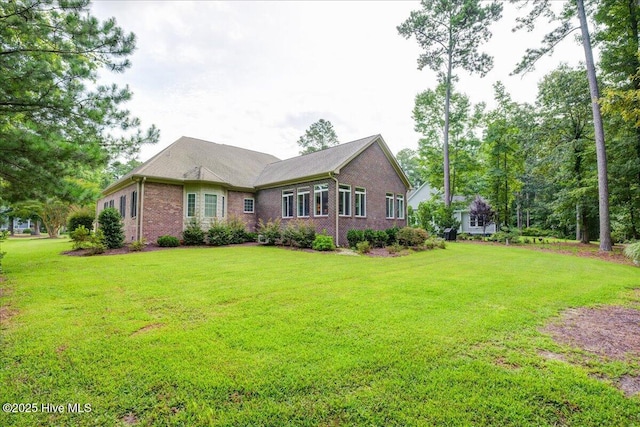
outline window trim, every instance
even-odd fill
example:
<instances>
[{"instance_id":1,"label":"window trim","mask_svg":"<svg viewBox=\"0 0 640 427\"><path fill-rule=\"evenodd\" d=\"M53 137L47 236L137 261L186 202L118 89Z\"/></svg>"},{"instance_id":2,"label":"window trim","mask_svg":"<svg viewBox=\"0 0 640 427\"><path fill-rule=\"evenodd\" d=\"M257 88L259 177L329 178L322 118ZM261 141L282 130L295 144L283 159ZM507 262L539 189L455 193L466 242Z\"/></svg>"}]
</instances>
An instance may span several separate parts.
<instances>
[{"instance_id":1,"label":"window trim","mask_svg":"<svg viewBox=\"0 0 640 427\"><path fill-rule=\"evenodd\" d=\"M395 211L395 208L394 197L393 193L386 193L386 199L385 197L386 202L385 207L385 218L388 219L395 219L394 215Z\"/></svg>"},{"instance_id":2,"label":"window trim","mask_svg":"<svg viewBox=\"0 0 640 427\"><path fill-rule=\"evenodd\" d=\"M354 191L355 197L354 201L355 203L354 207L355 213L354 211L354 216L358 218L366 218L366 188L362 187L355 187ZM358 214L358 199L361 198L361 203L360 210L362 214Z\"/></svg>"},{"instance_id":3,"label":"window trim","mask_svg":"<svg viewBox=\"0 0 640 427\"><path fill-rule=\"evenodd\" d=\"M218 195L213 193L205 193L204 196L204 217L207 218L216 218L218 213ZM207 215L207 204L208 206L207 200L208 196L214 197L213 198L213 215Z\"/></svg>"},{"instance_id":4,"label":"window trim","mask_svg":"<svg viewBox=\"0 0 640 427\"><path fill-rule=\"evenodd\" d=\"M193 192L191 192L186 194L185 214L187 218L193 218L196 216L197 198L197 193ZM189 214L190 212L190 196L193 196L193 211L191 215Z\"/></svg>"},{"instance_id":5,"label":"window trim","mask_svg":"<svg viewBox=\"0 0 640 427\"><path fill-rule=\"evenodd\" d=\"M137 195L137 190L135 190L131 192L131 198L130 217L132 218L136 218L137 216L137 204L138 200Z\"/></svg>"},{"instance_id":6,"label":"window trim","mask_svg":"<svg viewBox=\"0 0 640 427\"><path fill-rule=\"evenodd\" d=\"M329 216L329 184L318 184L314 185L314 217L325 217ZM326 192L326 212L328 213L322 214L323 207L322 200L322 194ZM318 204L318 198L320 198L320 202Z\"/></svg>"},{"instance_id":7,"label":"window trim","mask_svg":"<svg viewBox=\"0 0 640 427\"><path fill-rule=\"evenodd\" d=\"M126 215L126 195L121 195L119 199L119 212L122 219L124 219Z\"/></svg>"},{"instance_id":8,"label":"window trim","mask_svg":"<svg viewBox=\"0 0 640 427\"><path fill-rule=\"evenodd\" d=\"M297 188L296 203L296 213L298 218L309 218L311 213L310 208L310 187ZM305 213L305 206L306 208L306 216ZM303 208L301 214L301 207ZM300 202L304 202L301 204Z\"/></svg>"},{"instance_id":9,"label":"window trim","mask_svg":"<svg viewBox=\"0 0 640 427\"><path fill-rule=\"evenodd\" d=\"M282 207L282 218L294 218L294 210L293 206L294 194L295 193L293 189L286 189L281 191ZM286 213L285 211L286 208Z\"/></svg>"},{"instance_id":10,"label":"window trim","mask_svg":"<svg viewBox=\"0 0 640 427\"><path fill-rule=\"evenodd\" d=\"M405 200L404 195L398 194L396 194L396 218L399 219L405 219Z\"/></svg>"},{"instance_id":11,"label":"window trim","mask_svg":"<svg viewBox=\"0 0 640 427\"><path fill-rule=\"evenodd\" d=\"M243 212L246 214L254 214L255 212L255 199L253 198L244 198L243 205ZM247 210L247 202L251 202L251 210Z\"/></svg>"},{"instance_id":12,"label":"window trim","mask_svg":"<svg viewBox=\"0 0 640 427\"><path fill-rule=\"evenodd\" d=\"M343 184L339 184L338 187L339 196L338 201L339 199L338 206L338 213L340 217L351 217L351 199L352 189L351 185ZM343 210L341 214L340 207L341 203Z\"/></svg>"}]
</instances>

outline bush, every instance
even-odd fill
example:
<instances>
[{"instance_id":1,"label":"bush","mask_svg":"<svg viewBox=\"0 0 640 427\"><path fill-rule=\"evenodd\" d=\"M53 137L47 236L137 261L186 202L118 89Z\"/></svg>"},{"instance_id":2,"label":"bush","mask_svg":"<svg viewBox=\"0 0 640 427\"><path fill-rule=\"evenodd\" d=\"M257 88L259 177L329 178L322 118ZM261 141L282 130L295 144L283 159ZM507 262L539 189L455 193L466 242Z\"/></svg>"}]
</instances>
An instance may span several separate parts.
<instances>
[{"instance_id":1,"label":"bush","mask_svg":"<svg viewBox=\"0 0 640 427\"><path fill-rule=\"evenodd\" d=\"M401 245L398 243L396 242L386 248L389 254L397 254L402 252L402 251L406 249Z\"/></svg>"},{"instance_id":2,"label":"bush","mask_svg":"<svg viewBox=\"0 0 640 427\"><path fill-rule=\"evenodd\" d=\"M389 245L393 245L398 242L397 241L397 235L400 229L398 226L395 226L385 230L385 232L387 235L387 244Z\"/></svg>"},{"instance_id":3,"label":"bush","mask_svg":"<svg viewBox=\"0 0 640 427\"><path fill-rule=\"evenodd\" d=\"M102 229L98 229L91 237L91 241L89 249L89 254L94 255L104 253L107 248L105 241L105 236Z\"/></svg>"},{"instance_id":4,"label":"bush","mask_svg":"<svg viewBox=\"0 0 640 427\"><path fill-rule=\"evenodd\" d=\"M146 241L143 237L142 239L131 242L129 246L130 251L141 251L145 248L146 244Z\"/></svg>"},{"instance_id":5,"label":"bush","mask_svg":"<svg viewBox=\"0 0 640 427\"><path fill-rule=\"evenodd\" d=\"M356 248L358 243L365 241L366 241L363 230L352 229L347 231L347 239L348 243L351 248Z\"/></svg>"},{"instance_id":6,"label":"bush","mask_svg":"<svg viewBox=\"0 0 640 427\"><path fill-rule=\"evenodd\" d=\"M176 237L168 235L165 235L158 237L157 242L158 246L163 247L178 247L180 243L179 239Z\"/></svg>"},{"instance_id":7,"label":"bush","mask_svg":"<svg viewBox=\"0 0 640 427\"><path fill-rule=\"evenodd\" d=\"M242 219L235 217L231 217L227 220L226 225L229 229L230 237L230 244L239 244L244 243L248 240L246 227L246 223Z\"/></svg>"},{"instance_id":8,"label":"bush","mask_svg":"<svg viewBox=\"0 0 640 427\"><path fill-rule=\"evenodd\" d=\"M332 237L327 235L323 231L323 234L316 235L315 239L312 245L312 248L317 251L331 251L335 250L335 245Z\"/></svg>"},{"instance_id":9,"label":"bush","mask_svg":"<svg viewBox=\"0 0 640 427\"><path fill-rule=\"evenodd\" d=\"M30 228L26 228L25 229L24 228L22 232L23 234L27 234L31 235L32 234L32 230Z\"/></svg>"},{"instance_id":10,"label":"bush","mask_svg":"<svg viewBox=\"0 0 640 427\"><path fill-rule=\"evenodd\" d=\"M83 225L79 225L76 229L69 234L70 237L73 243L73 250L85 249L90 247L91 243L91 234L89 230Z\"/></svg>"},{"instance_id":11,"label":"bush","mask_svg":"<svg viewBox=\"0 0 640 427\"><path fill-rule=\"evenodd\" d=\"M637 243L630 244L625 247L624 251L624 255L635 263L640 263L640 242L635 242Z\"/></svg>"},{"instance_id":12,"label":"bush","mask_svg":"<svg viewBox=\"0 0 640 427\"><path fill-rule=\"evenodd\" d=\"M216 221L210 227L207 234L208 244L214 246L220 246L227 245L231 243L233 237L231 229L224 223Z\"/></svg>"},{"instance_id":13,"label":"bush","mask_svg":"<svg viewBox=\"0 0 640 427\"><path fill-rule=\"evenodd\" d=\"M520 231L516 229L503 228L502 230L495 233L490 239L492 241L509 244L512 243L519 243Z\"/></svg>"},{"instance_id":14,"label":"bush","mask_svg":"<svg viewBox=\"0 0 640 427\"><path fill-rule=\"evenodd\" d=\"M205 232L201 228L200 223L193 218L183 233L183 239L185 245L203 245L205 242Z\"/></svg>"},{"instance_id":15,"label":"bush","mask_svg":"<svg viewBox=\"0 0 640 427\"><path fill-rule=\"evenodd\" d=\"M267 245L275 245L278 240L281 239L281 223L280 219L273 220L269 220L266 224L260 218L258 225L258 231L259 239L263 243Z\"/></svg>"},{"instance_id":16,"label":"bush","mask_svg":"<svg viewBox=\"0 0 640 427\"><path fill-rule=\"evenodd\" d=\"M359 253L364 254L371 252L371 246L369 242L367 241L361 241L363 242L359 242L356 244L356 248Z\"/></svg>"},{"instance_id":17,"label":"bush","mask_svg":"<svg viewBox=\"0 0 640 427\"><path fill-rule=\"evenodd\" d=\"M67 222L67 231L70 233L77 229L80 225L84 226L88 230L92 230L95 219L95 213L91 211L87 210L80 210L70 215Z\"/></svg>"},{"instance_id":18,"label":"bush","mask_svg":"<svg viewBox=\"0 0 640 427\"><path fill-rule=\"evenodd\" d=\"M104 237L104 245L109 249L123 248L125 239L122 221L118 210L114 208L106 208L99 214L98 221Z\"/></svg>"},{"instance_id":19,"label":"bush","mask_svg":"<svg viewBox=\"0 0 640 427\"><path fill-rule=\"evenodd\" d=\"M306 221L298 220L289 223L282 232L282 239L284 244L295 245L301 248L311 248L316 236L315 225Z\"/></svg>"},{"instance_id":20,"label":"bush","mask_svg":"<svg viewBox=\"0 0 640 427\"><path fill-rule=\"evenodd\" d=\"M422 246L428 237L428 234L425 229L409 227L405 227L400 229L397 235L397 239L399 244L406 247L417 247Z\"/></svg>"},{"instance_id":21,"label":"bush","mask_svg":"<svg viewBox=\"0 0 640 427\"><path fill-rule=\"evenodd\" d=\"M9 231L5 230L0 230L0 244L5 240L6 240L9 235ZM6 252L2 252L0 249L0 273L2 273L2 260Z\"/></svg>"},{"instance_id":22,"label":"bush","mask_svg":"<svg viewBox=\"0 0 640 427\"><path fill-rule=\"evenodd\" d=\"M430 250L435 248L444 249L446 248L446 243L444 239L440 238L428 238L424 243L423 247Z\"/></svg>"},{"instance_id":23,"label":"bush","mask_svg":"<svg viewBox=\"0 0 640 427\"><path fill-rule=\"evenodd\" d=\"M545 230L535 227L527 227L529 228L524 228L521 233L522 236L535 237L554 237L554 232L551 230Z\"/></svg>"}]
</instances>

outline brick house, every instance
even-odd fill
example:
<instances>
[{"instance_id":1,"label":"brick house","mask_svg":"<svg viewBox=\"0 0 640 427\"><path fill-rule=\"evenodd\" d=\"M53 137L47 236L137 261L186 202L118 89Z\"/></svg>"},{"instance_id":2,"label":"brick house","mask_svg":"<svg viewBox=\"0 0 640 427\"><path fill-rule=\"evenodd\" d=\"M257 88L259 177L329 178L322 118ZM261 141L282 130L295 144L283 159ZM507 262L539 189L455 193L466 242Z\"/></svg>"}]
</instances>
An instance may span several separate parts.
<instances>
[{"instance_id":1,"label":"brick house","mask_svg":"<svg viewBox=\"0 0 640 427\"><path fill-rule=\"evenodd\" d=\"M282 161L271 155L241 148L186 137L182 137L152 158L104 190L97 206L98 212L107 207L119 208L124 223L127 242L143 238L154 243L160 235L180 236L187 225L195 218L206 231L213 222L233 217L242 219L250 231L255 231L259 220L281 219L283 227L291 220L311 221L319 232L326 229L339 245L347 245L346 234L349 229L385 229L396 225L401 227L406 225L406 201L410 183L380 134Z\"/></svg>"}]
</instances>

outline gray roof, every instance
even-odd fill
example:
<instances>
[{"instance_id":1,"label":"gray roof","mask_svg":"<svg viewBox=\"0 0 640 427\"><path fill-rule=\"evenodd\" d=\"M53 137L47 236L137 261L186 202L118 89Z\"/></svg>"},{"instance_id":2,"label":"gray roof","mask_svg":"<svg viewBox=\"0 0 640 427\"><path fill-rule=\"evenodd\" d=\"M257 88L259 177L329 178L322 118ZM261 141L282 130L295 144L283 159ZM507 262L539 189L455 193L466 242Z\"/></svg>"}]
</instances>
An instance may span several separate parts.
<instances>
[{"instance_id":1,"label":"gray roof","mask_svg":"<svg viewBox=\"0 0 640 427\"><path fill-rule=\"evenodd\" d=\"M215 183L234 188L252 189L307 179L336 173L372 144L378 142L409 187L408 181L380 135L376 135L342 144L313 153L284 160L280 160L272 155L227 145L215 143L187 137L182 137L168 147L103 191L104 194L111 193L138 176L161 180L188 182L199 181Z\"/></svg>"},{"instance_id":2,"label":"gray roof","mask_svg":"<svg viewBox=\"0 0 640 427\"><path fill-rule=\"evenodd\" d=\"M375 135L369 137L342 144L319 151L269 164L258 177L255 183L255 187L270 185L297 180L303 178L326 175L332 172L338 173L341 168L348 163L370 145L377 140L382 139L380 135Z\"/></svg>"}]
</instances>

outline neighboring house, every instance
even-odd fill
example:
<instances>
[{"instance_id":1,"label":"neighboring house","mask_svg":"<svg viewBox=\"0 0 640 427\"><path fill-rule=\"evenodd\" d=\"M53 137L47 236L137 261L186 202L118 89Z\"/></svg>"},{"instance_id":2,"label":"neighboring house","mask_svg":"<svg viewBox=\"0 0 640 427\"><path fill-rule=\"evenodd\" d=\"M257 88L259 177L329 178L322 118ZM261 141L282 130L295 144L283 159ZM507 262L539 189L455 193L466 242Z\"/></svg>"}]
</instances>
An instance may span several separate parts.
<instances>
[{"instance_id":1,"label":"neighboring house","mask_svg":"<svg viewBox=\"0 0 640 427\"><path fill-rule=\"evenodd\" d=\"M119 209L124 222L127 241L144 239L154 243L160 235L181 236L183 231L192 220L197 220L205 231L212 223L231 217L242 219L251 231L255 230L259 220L281 219L283 226L295 219L312 222L319 233L325 230L334 237L337 245L347 245L346 234L349 229L382 229L406 226L406 198L410 183L380 134L295 158L280 160L271 155L241 148L185 137L181 138L149 160L104 190L97 207L98 213L108 206Z\"/></svg>"},{"instance_id":2,"label":"neighboring house","mask_svg":"<svg viewBox=\"0 0 640 427\"><path fill-rule=\"evenodd\" d=\"M0 230L13 230L14 233L18 234L22 234L25 229L29 229L33 231L35 224L29 219L13 218L13 228L10 227L11 224L7 222L0 224Z\"/></svg>"},{"instance_id":3,"label":"neighboring house","mask_svg":"<svg viewBox=\"0 0 640 427\"><path fill-rule=\"evenodd\" d=\"M481 219L471 215L469 208L465 209L459 209L454 211L454 218L458 220L460 224L457 233L480 234L492 234L496 232L496 224L494 223L484 226ZM411 206L414 211L418 209L419 204L423 201L431 200L434 196L440 193L431 187L427 182L422 185L408 194L408 206ZM463 202L468 201L465 197L454 195L453 202Z\"/></svg>"}]
</instances>

